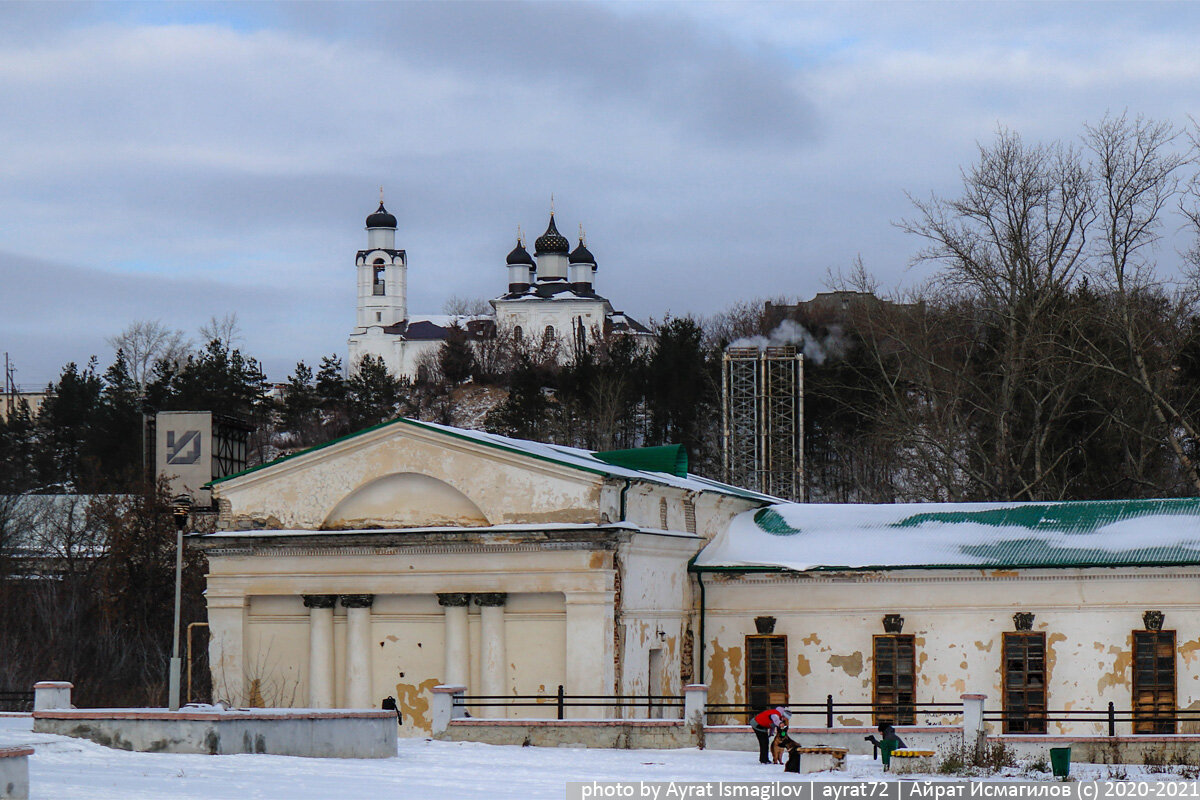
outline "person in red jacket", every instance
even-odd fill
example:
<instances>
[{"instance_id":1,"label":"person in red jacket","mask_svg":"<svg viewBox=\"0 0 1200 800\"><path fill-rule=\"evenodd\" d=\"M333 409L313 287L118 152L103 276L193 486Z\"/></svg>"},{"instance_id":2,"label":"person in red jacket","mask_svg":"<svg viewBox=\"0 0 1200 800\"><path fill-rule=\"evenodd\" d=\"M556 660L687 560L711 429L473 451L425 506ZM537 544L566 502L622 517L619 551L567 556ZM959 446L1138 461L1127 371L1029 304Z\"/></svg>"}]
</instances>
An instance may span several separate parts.
<instances>
[{"instance_id":1,"label":"person in red jacket","mask_svg":"<svg viewBox=\"0 0 1200 800\"><path fill-rule=\"evenodd\" d=\"M755 715L750 726L758 739L760 755L759 762L765 764L770 764L768 751L770 741L781 724L790 719L792 713L782 705L774 708L770 708Z\"/></svg>"}]
</instances>

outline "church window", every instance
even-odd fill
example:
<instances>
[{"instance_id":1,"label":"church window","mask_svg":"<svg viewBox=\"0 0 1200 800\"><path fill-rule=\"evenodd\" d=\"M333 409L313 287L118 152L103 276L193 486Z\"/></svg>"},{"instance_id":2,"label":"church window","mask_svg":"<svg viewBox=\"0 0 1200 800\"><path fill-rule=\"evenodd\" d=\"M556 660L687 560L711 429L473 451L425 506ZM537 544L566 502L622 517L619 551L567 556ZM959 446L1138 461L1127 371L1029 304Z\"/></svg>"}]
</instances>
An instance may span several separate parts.
<instances>
[{"instance_id":1,"label":"church window","mask_svg":"<svg viewBox=\"0 0 1200 800\"><path fill-rule=\"evenodd\" d=\"M374 272L373 295L377 296L381 296L385 294L385 267L383 259L376 259L374 263Z\"/></svg>"},{"instance_id":2,"label":"church window","mask_svg":"<svg viewBox=\"0 0 1200 800\"><path fill-rule=\"evenodd\" d=\"M376 315L376 320L377 322L381 322L382 314L381 312L376 312L375 317Z\"/></svg>"},{"instance_id":3,"label":"church window","mask_svg":"<svg viewBox=\"0 0 1200 800\"><path fill-rule=\"evenodd\" d=\"M522 326L518 325L514 327L514 340L518 342L523 341L523 331Z\"/></svg>"},{"instance_id":4,"label":"church window","mask_svg":"<svg viewBox=\"0 0 1200 800\"><path fill-rule=\"evenodd\" d=\"M550 339L554 338L555 334L555 328L551 325L547 325L544 330L544 338Z\"/></svg>"},{"instance_id":5,"label":"church window","mask_svg":"<svg viewBox=\"0 0 1200 800\"><path fill-rule=\"evenodd\" d=\"M758 711L774 705L786 705L788 701L787 656L787 637L782 635L746 635L746 699L753 710Z\"/></svg>"},{"instance_id":6,"label":"church window","mask_svg":"<svg viewBox=\"0 0 1200 800\"><path fill-rule=\"evenodd\" d=\"M890 723L894 725L915 725L915 640L912 634L884 634L874 636L873 647L873 699L875 724Z\"/></svg>"},{"instance_id":7,"label":"church window","mask_svg":"<svg viewBox=\"0 0 1200 800\"><path fill-rule=\"evenodd\" d=\"M1046 733L1046 699L1045 632L1013 632L1003 634L1003 689L1004 733Z\"/></svg>"},{"instance_id":8,"label":"church window","mask_svg":"<svg viewBox=\"0 0 1200 800\"><path fill-rule=\"evenodd\" d=\"M1175 631L1142 630L1133 632L1134 641L1133 680L1133 733L1176 734L1176 712Z\"/></svg>"}]
</instances>

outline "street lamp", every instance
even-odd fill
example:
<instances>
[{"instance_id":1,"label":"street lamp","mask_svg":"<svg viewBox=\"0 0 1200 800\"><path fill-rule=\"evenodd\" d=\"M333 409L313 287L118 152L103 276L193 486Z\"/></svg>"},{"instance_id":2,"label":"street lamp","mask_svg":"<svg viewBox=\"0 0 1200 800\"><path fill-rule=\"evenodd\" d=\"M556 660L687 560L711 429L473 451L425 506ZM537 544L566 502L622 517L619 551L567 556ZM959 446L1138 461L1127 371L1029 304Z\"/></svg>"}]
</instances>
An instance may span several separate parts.
<instances>
[{"instance_id":1,"label":"street lamp","mask_svg":"<svg viewBox=\"0 0 1200 800\"><path fill-rule=\"evenodd\" d=\"M173 640L172 657L170 661L169 684L169 708L173 711L179 710L180 703L181 663L179 655L183 547L183 534L192 505L192 500L189 495L181 494L174 497L172 515L176 526L177 538Z\"/></svg>"}]
</instances>

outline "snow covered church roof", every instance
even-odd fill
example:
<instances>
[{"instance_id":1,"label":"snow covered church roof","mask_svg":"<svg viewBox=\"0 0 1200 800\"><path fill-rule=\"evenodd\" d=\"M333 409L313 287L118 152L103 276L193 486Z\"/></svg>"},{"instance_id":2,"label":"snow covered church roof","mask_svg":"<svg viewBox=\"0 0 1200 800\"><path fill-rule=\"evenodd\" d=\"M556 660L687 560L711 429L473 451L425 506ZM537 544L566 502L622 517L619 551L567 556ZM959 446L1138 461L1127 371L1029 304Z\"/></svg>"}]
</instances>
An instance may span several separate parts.
<instances>
[{"instance_id":1,"label":"snow covered church roof","mask_svg":"<svg viewBox=\"0 0 1200 800\"><path fill-rule=\"evenodd\" d=\"M696 558L695 567L701 571L728 569L846 570L924 568L1110 567L1200 564L1200 499L1182 499L1028 503L905 504L887 505L778 504L739 514Z\"/></svg>"}]
</instances>

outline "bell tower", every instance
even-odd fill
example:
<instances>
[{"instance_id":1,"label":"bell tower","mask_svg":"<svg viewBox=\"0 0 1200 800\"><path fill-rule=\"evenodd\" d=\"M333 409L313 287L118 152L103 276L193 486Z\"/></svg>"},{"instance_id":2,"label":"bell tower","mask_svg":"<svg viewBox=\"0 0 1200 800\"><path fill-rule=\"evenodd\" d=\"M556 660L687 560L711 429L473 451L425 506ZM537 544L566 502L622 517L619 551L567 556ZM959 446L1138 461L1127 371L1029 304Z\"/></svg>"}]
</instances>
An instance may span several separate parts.
<instances>
[{"instance_id":1,"label":"bell tower","mask_svg":"<svg viewBox=\"0 0 1200 800\"><path fill-rule=\"evenodd\" d=\"M357 308L356 333L365 333L369 328L390 326L408 320L406 299L407 283L405 250L395 248L396 217L387 211L383 202L383 191L381 187L379 208L366 218L367 249L358 251L356 260L357 270Z\"/></svg>"}]
</instances>

